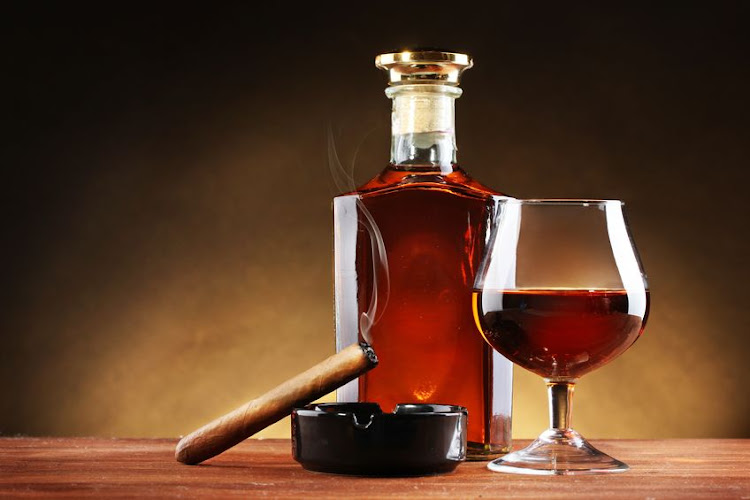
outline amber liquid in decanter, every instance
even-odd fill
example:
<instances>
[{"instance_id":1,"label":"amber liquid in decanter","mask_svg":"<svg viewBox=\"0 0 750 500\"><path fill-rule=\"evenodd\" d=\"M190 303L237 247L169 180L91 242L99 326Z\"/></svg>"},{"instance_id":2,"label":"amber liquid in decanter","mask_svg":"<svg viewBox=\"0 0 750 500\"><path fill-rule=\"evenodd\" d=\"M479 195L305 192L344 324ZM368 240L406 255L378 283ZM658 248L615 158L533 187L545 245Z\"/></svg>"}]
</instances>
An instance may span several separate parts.
<instances>
[{"instance_id":1,"label":"amber liquid in decanter","mask_svg":"<svg viewBox=\"0 0 750 500\"><path fill-rule=\"evenodd\" d=\"M385 412L404 402L461 404L469 410L468 440L470 452L479 452L494 443L510 442L509 416L494 415L492 410L493 350L477 331L472 312L472 295L474 279L484 245L488 195L497 194L473 180L457 166L447 175L426 171L401 171L390 165L383 173L357 190L364 206L376 223L388 254L389 290L378 288L379 304L386 302L381 314L370 328L369 336L380 360L380 366L359 379L359 400L379 402ZM371 303L373 266L364 258L359 267L361 303ZM360 255L366 255L370 236L363 230Z\"/></svg>"}]
</instances>

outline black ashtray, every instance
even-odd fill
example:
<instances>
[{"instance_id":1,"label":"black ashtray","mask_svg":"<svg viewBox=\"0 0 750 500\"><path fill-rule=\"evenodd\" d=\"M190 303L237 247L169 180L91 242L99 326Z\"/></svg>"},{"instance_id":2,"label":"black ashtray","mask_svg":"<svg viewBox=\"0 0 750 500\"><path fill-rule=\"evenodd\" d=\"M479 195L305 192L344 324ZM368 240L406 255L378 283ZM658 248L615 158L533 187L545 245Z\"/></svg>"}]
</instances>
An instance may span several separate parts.
<instances>
[{"instance_id":1,"label":"black ashtray","mask_svg":"<svg viewBox=\"0 0 750 500\"><path fill-rule=\"evenodd\" d=\"M344 474L389 476L437 474L453 471L466 457L467 421L468 412L465 407L437 404L398 404L393 413L383 413L378 403L320 403L296 409L292 413L292 437L293 457L306 469L314 471Z\"/></svg>"}]
</instances>

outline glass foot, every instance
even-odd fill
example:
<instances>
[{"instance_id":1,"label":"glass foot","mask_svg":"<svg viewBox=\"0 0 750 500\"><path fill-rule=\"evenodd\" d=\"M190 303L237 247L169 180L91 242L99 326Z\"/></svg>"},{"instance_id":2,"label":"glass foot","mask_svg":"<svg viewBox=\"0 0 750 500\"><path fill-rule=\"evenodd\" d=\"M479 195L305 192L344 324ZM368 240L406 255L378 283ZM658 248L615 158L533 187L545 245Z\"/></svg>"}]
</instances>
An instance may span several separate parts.
<instances>
[{"instance_id":1,"label":"glass foot","mask_svg":"<svg viewBox=\"0 0 750 500\"><path fill-rule=\"evenodd\" d=\"M548 429L526 448L506 455L488 464L488 469L498 472L541 475L561 475L623 472L630 468L625 464L596 449L590 444L578 433L571 429Z\"/></svg>"}]
</instances>

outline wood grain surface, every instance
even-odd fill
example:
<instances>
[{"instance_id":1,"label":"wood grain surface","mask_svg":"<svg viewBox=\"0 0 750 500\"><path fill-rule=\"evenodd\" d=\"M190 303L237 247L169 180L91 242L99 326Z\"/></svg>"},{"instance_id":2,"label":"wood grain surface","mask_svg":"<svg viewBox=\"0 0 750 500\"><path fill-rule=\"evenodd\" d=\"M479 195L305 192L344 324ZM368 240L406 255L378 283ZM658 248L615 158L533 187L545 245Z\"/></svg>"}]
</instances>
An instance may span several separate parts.
<instances>
[{"instance_id":1,"label":"wood grain surface","mask_svg":"<svg viewBox=\"0 0 750 500\"><path fill-rule=\"evenodd\" d=\"M174 461L174 448L177 440L74 438L0 438L0 497L66 496L71 498L124 496L129 497L248 497L299 498L304 496L349 498L444 497L461 498L484 497L539 498L750 498L750 440L594 440L595 446L628 463L632 469L624 474L586 476L533 477L494 473L487 470L484 462L466 462L454 472L446 475L409 478L376 478L350 477L308 472L292 459L290 440L249 440L222 455L197 466L187 466ZM516 448L527 443L517 442Z\"/></svg>"}]
</instances>

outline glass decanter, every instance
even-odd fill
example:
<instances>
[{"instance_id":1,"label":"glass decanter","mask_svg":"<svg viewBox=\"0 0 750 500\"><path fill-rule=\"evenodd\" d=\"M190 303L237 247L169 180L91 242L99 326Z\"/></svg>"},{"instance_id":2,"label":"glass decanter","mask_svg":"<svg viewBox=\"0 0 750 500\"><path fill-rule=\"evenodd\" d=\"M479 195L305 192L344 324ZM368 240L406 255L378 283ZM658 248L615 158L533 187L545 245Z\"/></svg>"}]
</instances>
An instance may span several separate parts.
<instances>
[{"instance_id":1,"label":"glass decanter","mask_svg":"<svg viewBox=\"0 0 750 500\"><path fill-rule=\"evenodd\" d=\"M378 55L375 65L389 72L390 79L386 94L393 101L391 158L384 170L361 187L334 199L336 337L338 350L363 339L373 345L380 360L379 367L337 391L337 400L378 402L386 412L400 403L439 403L465 406L469 411L468 450L470 459L488 458L511 449L512 363L488 346L475 331L471 298L474 279L486 242L486 230L495 205L488 200L497 193L469 177L457 163L454 117L454 102L463 92L458 86L460 74L473 65L469 55L437 51L414 51Z\"/></svg>"}]
</instances>

